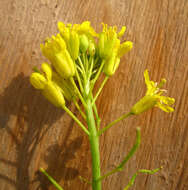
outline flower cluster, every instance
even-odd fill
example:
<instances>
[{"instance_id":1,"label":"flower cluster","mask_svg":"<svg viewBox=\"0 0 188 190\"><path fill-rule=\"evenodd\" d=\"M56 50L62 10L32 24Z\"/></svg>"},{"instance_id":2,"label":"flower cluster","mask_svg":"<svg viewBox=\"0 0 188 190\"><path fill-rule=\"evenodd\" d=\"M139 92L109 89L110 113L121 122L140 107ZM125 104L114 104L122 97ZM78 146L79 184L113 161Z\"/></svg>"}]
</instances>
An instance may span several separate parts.
<instances>
[{"instance_id":1,"label":"flower cluster","mask_svg":"<svg viewBox=\"0 0 188 190\"><path fill-rule=\"evenodd\" d=\"M73 101L76 102L79 97L84 105L84 99L90 94L93 89L94 84L98 78L101 72L102 72L108 77L114 74L118 67L122 56L132 49L133 43L130 41L125 41L121 44L120 38L124 35L126 28L124 25L118 33L117 31L117 26L109 27L104 23L102 32L98 33L92 28L89 21L86 21L80 24L65 24L61 22L58 23L58 28L60 32L55 36L46 39L44 44L41 44L41 50L44 56L50 61L51 65L44 63L42 65L42 72L34 72L30 78L31 84L36 88L42 90L42 94L51 102L56 106L61 106L65 104L64 97L69 101ZM145 82L147 86L147 91L145 96L132 107L131 112L133 114L139 114L155 106L166 112L171 112L175 110L169 106L175 102L173 98L162 96L163 91L161 88L167 80L161 79L160 85L154 82L149 80L148 70L144 71Z\"/></svg>"},{"instance_id":2,"label":"flower cluster","mask_svg":"<svg viewBox=\"0 0 188 190\"><path fill-rule=\"evenodd\" d=\"M98 33L92 28L89 21L86 21L80 24L65 24L59 21L58 25L59 33L55 36L46 39L44 43L40 45L43 55L50 61L50 65L46 63L42 65L42 71L46 74L42 74L39 72L35 72L31 75L30 80L32 85L36 88L41 90L47 99L55 105L59 107L60 94L62 99L72 100L79 96L80 98L80 92L87 91L86 95L92 90L91 85L92 81L95 77L98 71L104 72L107 77L113 75L118 67L120 60L120 58L132 48L132 42L128 41L121 43L119 38L124 34L126 28L124 25L118 34L116 27L109 27L104 23L102 32ZM75 85L78 81L79 85L79 92ZM48 73L43 69L48 67Z\"/></svg>"}]
</instances>

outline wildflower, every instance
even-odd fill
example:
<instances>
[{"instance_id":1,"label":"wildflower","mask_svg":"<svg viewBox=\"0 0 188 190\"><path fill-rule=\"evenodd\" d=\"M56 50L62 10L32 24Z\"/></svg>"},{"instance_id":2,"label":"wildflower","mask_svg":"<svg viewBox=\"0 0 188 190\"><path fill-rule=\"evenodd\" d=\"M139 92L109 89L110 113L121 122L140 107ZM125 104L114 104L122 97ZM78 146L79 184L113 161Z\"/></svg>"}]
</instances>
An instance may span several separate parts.
<instances>
[{"instance_id":1,"label":"wildflower","mask_svg":"<svg viewBox=\"0 0 188 190\"><path fill-rule=\"evenodd\" d=\"M74 76L75 72L75 66L73 61L67 49L65 42L61 36L59 35L61 34L57 34L57 36L52 36L52 38L47 39L45 43L43 44L41 44L41 49L44 56L49 59L55 69L59 75L60 75L64 78L68 78Z\"/></svg>"},{"instance_id":2,"label":"wildflower","mask_svg":"<svg viewBox=\"0 0 188 190\"><path fill-rule=\"evenodd\" d=\"M132 107L131 112L133 114L139 114L155 106L161 109L166 112L173 112L174 110L170 105L174 104L175 100L174 98L166 97L167 96L162 96L162 93L166 91L166 90L160 88L166 83L166 80L164 79L163 78L159 84L153 81L150 81L149 77L148 70L145 70L144 75L147 88L146 95L140 100Z\"/></svg>"},{"instance_id":3,"label":"wildflower","mask_svg":"<svg viewBox=\"0 0 188 190\"><path fill-rule=\"evenodd\" d=\"M98 45L99 51L99 56L104 59L108 59L112 54L112 53L114 50L114 49L118 42L120 43L120 40L119 42L118 37L116 31L116 27L109 27L109 30L106 24L103 24L103 30L99 35L99 47Z\"/></svg>"},{"instance_id":4,"label":"wildflower","mask_svg":"<svg viewBox=\"0 0 188 190\"><path fill-rule=\"evenodd\" d=\"M53 104L57 107L61 107L65 105L65 101L63 96L61 88L53 81L52 80L52 70L50 66L46 63L43 63L41 68L42 68L43 73L35 72L31 74L30 79L31 84L37 89L39 89L41 90L43 95Z\"/></svg>"},{"instance_id":5,"label":"wildflower","mask_svg":"<svg viewBox=\"0 0 188 190\"><path fill-rule=\"evenodd\" d=\"M124 34L124 33L126 29L125 25L124 28L123 26L119 33L117 33L117 27L108 27L107 25L103 24L103 30L99 35L99 47L98 45L99 51L99 56L103 59L105 60L104 69L103 68L104 73L108 76L110 76L114 74L119 65L120 59L123 55L132 49L132 42L128 41L125 41L125 42L121 44L119 39L117 38L120 37Z\"/></svg>"}]
</instances>

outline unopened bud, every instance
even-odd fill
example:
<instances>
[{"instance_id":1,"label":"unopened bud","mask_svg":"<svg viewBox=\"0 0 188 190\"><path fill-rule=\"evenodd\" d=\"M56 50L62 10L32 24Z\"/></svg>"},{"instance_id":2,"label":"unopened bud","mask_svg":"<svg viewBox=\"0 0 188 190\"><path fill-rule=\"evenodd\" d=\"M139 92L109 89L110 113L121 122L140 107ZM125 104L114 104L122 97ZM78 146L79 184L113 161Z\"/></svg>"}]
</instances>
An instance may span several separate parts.
<instances>
[{"instance_id":1,"label":"unopened bud","mask_svg":"<svg viewBox=\"0 0 188 190\"><path fill-rule=\"evenodd\" d=\"M70 37L68 43L69 48L69 52L73 60L76 60L78 58L79 50L79 43L80 43L78 34L74 31L71 31L70 33Z\"/></svg>"},{"instance_id":2,"label":"unopened bud","mask_svg":"<svg viewBox=\"0 0 188 190\"><path fill-rule=\"evenodd\" d=\"M89 43L89 48L88 49L89 55L93 56L95 53L95 44L92 42Z\"/></svg>"},{"instance_id":3,"label":"unopened bud","mask_svg":"<svg viewBox=\"0 0 188 190\"><path fill-rule=\"evenodd\" d=\"M80 36L80 50L83 54L84 53L87 51L89 44L88 37L87 36L83 34L83 35Z\"/></svg>"},{"instance_id":4,"label":"unopened bud","mask_svg":"<svg viewBox=\"0 0 188 190\"><path fill-rule=\"evenodd\" d=\"M45 87L42 92L42 93L46 99L50 101L51 103L57 107L63 107L61 106L65 105L65 101L63 96L61 92L61 90L58 85L51 81L48 81L45 86Z\"/></svg>"},{"instance_id":5,"label":"unopened bud","mask_svg":"<svg viewBox=\"0 0 188 190\"><path fill-rule=\"evenodd\" d=\"M73 76L74 76L75 72L75 67L74 63L67 50L66 50L62 51L62 52L55 55L54 54L54 58L53 63L52 63L55 69L58 73L60 75L64 78L69 78Z\"/></svg>"},{"instance_id":6,"label":"unopened bud","mask_svg":"<svg viewBox=\"0 0 188 190\"><path fill-rule=\"evenodd\" d=\"M116 56L115 52L110 58L105 61L104 68L103 70L106 75L109 76L113 75L118 67L120 62L120 58L116 57Z\"/></svg>"},{"instance_id":7,"label":"unopened bud","mask_svg":"<svg viewBox=\"0 0 188 190\"><path fill-rule=\"evenodd\" d=\"M34 88L39 89L44 89L45 83L46 85L46 80L44 76L42 74L35 72L31 74L30 78L30 82Z\"/></svg>"}]
</instances>

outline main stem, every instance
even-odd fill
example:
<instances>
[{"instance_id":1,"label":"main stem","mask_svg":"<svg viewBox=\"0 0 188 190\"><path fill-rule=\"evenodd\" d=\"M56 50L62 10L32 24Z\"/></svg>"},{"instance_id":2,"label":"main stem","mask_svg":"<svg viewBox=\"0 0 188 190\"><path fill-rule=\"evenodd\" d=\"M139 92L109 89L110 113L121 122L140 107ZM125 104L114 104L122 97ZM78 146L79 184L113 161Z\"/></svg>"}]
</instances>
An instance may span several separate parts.
<instances>
[{"instance_id":1,"label":"main stem","mask_svg":"<svg viewBox=\"0 0 188 190\"><path fill-rule=\"evenodd\" d=\"M86 115L88 127L88 129L90 133L89 137L91 150L92 160L92 189L95 190L101 190L101 182L102 181L98 180L101 176L100 171L100 159L99 142L99 138L98 133L96 127L95 121L92 108L92 98L93 97L89 96L88 97L86 100L86 105L85 109L86 111Z\"/></svg>"}]
</instances>

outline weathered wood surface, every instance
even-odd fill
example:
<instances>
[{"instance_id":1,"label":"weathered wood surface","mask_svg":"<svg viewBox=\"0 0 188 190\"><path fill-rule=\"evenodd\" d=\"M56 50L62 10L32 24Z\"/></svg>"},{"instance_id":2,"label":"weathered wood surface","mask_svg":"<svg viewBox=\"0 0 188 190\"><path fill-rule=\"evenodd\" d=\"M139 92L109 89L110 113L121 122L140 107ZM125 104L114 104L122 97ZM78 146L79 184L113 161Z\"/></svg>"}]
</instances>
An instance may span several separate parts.
<instances>
[{"instance_id":1,"label":"weathered wood surface","mask_svg":"<svg viewBox=\"0 0 188 190\"><path fill-rule=\"evenodd\" d=\"M134 49L123 59L118 71L108 82L97 103L99 107L102 120L102 126L128 111L131 107L145 92L145 86L143 78L143 72L147 67L153 80L158 80L162 77L167 78L168 95L176 99L175 112L171 114L167 114L158 109L154 109L137 117L133 117L122 122L107 132L101 139L101 160L103 173L111 169L120 162L132 145L135 137L135 126L141 126L142 138L141 147L131 161L126 165L125 170L106 179L103 183L104 190L122 190L136 170L141 168L152 169L160 166L164 167L162 171L155 175L139 175L132 189L139 190L188 190L188 184L188 0L182 0L89 0L63 0L0 0L0 7L0 190L37 190L54 189L43 176L39 175L37 171L40 166L44 167L66 190L89 190L90 186L80 181L78 176L90 177L91 171L91 160L88 139L68 116L48 103L29 83L28 77L31 72L33 66L39 66L44 59L41 55L39 44L47 37L57 32L56 22L60 20L65 22L78 23L85 20L90 20L95 28L101 28L100 22L104 22L111 25L127 25L126 39L134 41Z\"/></svg>"}]
</instances>

